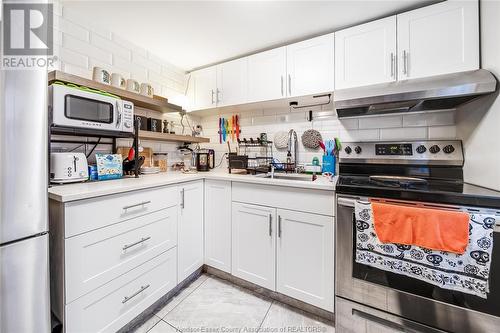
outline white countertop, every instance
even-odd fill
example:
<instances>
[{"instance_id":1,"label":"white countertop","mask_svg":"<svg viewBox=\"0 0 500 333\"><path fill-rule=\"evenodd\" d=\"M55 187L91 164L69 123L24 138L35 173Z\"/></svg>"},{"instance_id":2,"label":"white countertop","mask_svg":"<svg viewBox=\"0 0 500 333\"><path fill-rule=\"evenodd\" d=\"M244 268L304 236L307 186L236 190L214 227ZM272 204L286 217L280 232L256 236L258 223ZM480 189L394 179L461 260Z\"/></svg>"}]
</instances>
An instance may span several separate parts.
<instances>
[{"instance_id":1,"label":"white countertop","mask_svg":"<svg viewBox=\"0 0 500 333\"><path fill-rule=\"evenodd\" d=\"M320 190L334 191L337 178L336 176L333 182L328 181L325 177L319 176L317 180L313 182L284 179L274 179L242 174L230 174L225 170L211 170L213 171L188 174L177 172L169 172L150 175L142 175L138 178L125 178L114 180L77 183L58 185L54 185L48 189L50 199L62 202L66 202L119 193L143 189L186 182L202 179L225 180L239 182L292 187Z\"/></svg>"}]
</instances>

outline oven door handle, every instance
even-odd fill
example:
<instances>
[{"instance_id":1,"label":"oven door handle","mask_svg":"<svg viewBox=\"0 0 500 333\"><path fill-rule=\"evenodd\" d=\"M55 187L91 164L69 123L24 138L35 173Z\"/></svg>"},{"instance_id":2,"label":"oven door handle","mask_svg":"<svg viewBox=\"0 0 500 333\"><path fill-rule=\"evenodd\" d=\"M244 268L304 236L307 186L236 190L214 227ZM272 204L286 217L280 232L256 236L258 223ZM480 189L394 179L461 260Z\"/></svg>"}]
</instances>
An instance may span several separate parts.
<instances>
[{"instance_id":1,"label":"oven door handle","mask_svg":"<svg viewBox=\"0 0 500 333\"><path fill-rule=\"evenodd\" d=\"M343 198L339 197L338 199L337 197L337 204L343 206L350 207L354 208L355 207L355 203L357 199Z\"/></svg>"},{"instance_id":2,"label":"oven door handle","mask_svg":"<svg viewBox=\"0 0 500 333\"><path fill-rule=\"evenodd\" d=\"M352 309L352 315L368 321L370 321L394 330L411 333L444 333L444 331L425 325L412 321L398 317L397 320L400 322L391 321L356 309Z\"/></svg>"}]
</instances>

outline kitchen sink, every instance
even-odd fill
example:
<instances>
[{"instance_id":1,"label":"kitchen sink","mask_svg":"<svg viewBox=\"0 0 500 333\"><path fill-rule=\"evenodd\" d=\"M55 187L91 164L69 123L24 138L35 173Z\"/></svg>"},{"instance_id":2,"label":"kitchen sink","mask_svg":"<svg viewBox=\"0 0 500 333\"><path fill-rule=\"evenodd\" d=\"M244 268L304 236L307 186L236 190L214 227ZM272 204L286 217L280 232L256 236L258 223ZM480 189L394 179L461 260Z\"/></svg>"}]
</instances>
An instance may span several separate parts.
<instances>
[{"instance_id":1,"label":"kitchen sink","mask_svg":"<svg viewBox=\"0 0 500 333\"><path fill-rule=\"evenodd\" d=\"M276 174L276 172L273 176L272 174L268 173L269 174L257 175L257 177L272 179L290 180L295 181L306 181L311 182L312 180L312 175L302 174Z\"/></svg>"}]
</instances>

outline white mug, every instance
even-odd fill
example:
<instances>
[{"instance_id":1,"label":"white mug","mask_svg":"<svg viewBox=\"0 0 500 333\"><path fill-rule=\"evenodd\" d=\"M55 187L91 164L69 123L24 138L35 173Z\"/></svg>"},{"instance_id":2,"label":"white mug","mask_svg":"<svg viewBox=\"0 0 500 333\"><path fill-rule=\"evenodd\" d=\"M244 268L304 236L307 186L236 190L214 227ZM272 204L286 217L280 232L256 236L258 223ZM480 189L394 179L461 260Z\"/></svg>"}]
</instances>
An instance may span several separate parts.
<instances>
[{"instance_id":1,"label":"white mug","mask_svg":"<svg viewBox=\"0 0 500 333\"><path fill-rule=\"evenodd\" d=\"M154 90L150 83L141 83L140 88L140 94L145 96L153 98L154 92Z\"/></svg>"},{"instance_id":2,"label":"white mug","mask_svg":"<svg viewBox=\"0 0 500 333\"><path fill-rule=\"evenodd\" d=\"M126 84L126 89L129 91L137 93L140 93L140 86L138 82L136 80L132 79L127 79Z\"/></svg>"},{"instance_id":3,"label":"white mug","mask_svg":"<svg viewBox=\"0 0 500 333\"><path fill-rule=\"evenodd\" d=\"M119 88L124 89L126 88L126 81L121 74L117 73L112 73L111 78L111 85Z\"/></svg>"},{"instance_id":4,"label":"white mug","mask_svg":"<svg viewBox=\"0 0 500 333\"><path fill-rule=\"evenodd\" d=\"M106 70L100 67L95 66L93 69L93 80L104 84L111 84L111 77L110 73Z\"/></svg>"}]
</instances>

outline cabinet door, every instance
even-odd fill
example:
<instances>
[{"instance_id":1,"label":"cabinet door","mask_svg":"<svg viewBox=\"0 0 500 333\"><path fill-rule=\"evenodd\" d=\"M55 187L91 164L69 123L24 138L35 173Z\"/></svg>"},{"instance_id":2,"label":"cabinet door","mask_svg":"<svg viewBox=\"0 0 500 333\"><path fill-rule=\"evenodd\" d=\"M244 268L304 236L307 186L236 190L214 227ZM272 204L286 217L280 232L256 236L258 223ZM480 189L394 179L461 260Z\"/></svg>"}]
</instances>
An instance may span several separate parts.
<instances>
[{"instance_id":1,"label":"cabinet door","mask_svg":"<svg viewBox=\"0 0 500 333\"><path fill-rule=\"evenodd\" d=\"M188 183L180 187L180 195L178 235L178 284L203 265L203 181L195 181L197 182Z\"/></svg>"},{"instance_id":2,"label":"cabinet door","mask_svg":"<svg viewBox=\"0 0 500 333\"><path fill-rule=\"evenodd\" d=\"M226 106L246 103L247 99L248 73L248 57L238 59L221 64L217 66L217 106Z\"/></svg>"},{"instance_id":3,"label":"cabinet door","mask_svg":"<svg viewBox=\"0 0 500 333\"><path fill-rule=\"evenodd\" d=\"M231 181L205 180L205 264L209 265L226 272L231 273Z\"/></svg>"},{"instance_id":4,"label":"cabinet door","mask_svg":"<svg viewBox=\"0 0 500 333\"><path fill-rule=\"evenodd\" d=\"M396 16L390 17L360 25L339 31L335 33L335 89L341 89L380 83L395 81L396 77Z\"/></svg>"},{"instance_id":5,"label":"cabinet door","mask_svg":"<svg viewBox=\"0 0 500 333\"><path fill-rule=\"evenodd\" d=\"M397 15L398 37L399 78L402 79L423 77L442 74L479 69L479 24L478 1L446 1L440 3Z\"/></svg>"},{"instance_id":6,"label":"cabinet door","mask_svg":"<svg viewBox=\"0 0 500 333\"><path fill-rule=\"evenodd\" d=\"M278 209L277 248L277 291L284 294L329 311L333 311L334 295L334 251L333 242L334 224L333 217L307 213Z\"/></svg>"},{"instance_id":7,"label":"cabinet door","mask_svg":"<svg viewBox=\"0 0 500 333\"><path fill-rule=\"evenodd\" d=\"M286 97L286 82L285 78L286 74L286 47L281 47L253 55L248 57L248 92L249 102L253 102L277 99L284 97Z\"/></svg>"},{"instance_id":8,"label":"cabinet door","mask_svg":"<svg viewBox=\"0 0 500 333\"><path fill-rule=\"evenodd\" d=\"M205 109L216 107L216 66L211 67L199 70L192 73L190 81L192 81L193 87L193 94L192 92L193 99L192 103L193 105L192 110L196 110Z\"/></svg>"},{"instance_id":9,"label":"cabinet door","mask_svg":"<svg viewBox=\"0 0 500 333\"><path fill-rule=\"evenodd\" d=\"M287 80L288 96L299 96L334 91L334 35L333 33L287 46Z\"/></svg>"},{"instance_id":10,"label":"cabinet door","mask_svg":"<svg viewBox=\"0 0 500 333\"><path fill-rule=\"evenodd\" d=\"M232 275L233 275L271 290L275 290L275 240L276 210L273 208L232 202Z\"/></svg>"}]
</instances>

